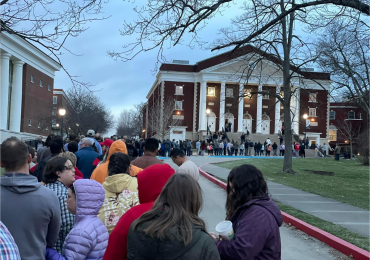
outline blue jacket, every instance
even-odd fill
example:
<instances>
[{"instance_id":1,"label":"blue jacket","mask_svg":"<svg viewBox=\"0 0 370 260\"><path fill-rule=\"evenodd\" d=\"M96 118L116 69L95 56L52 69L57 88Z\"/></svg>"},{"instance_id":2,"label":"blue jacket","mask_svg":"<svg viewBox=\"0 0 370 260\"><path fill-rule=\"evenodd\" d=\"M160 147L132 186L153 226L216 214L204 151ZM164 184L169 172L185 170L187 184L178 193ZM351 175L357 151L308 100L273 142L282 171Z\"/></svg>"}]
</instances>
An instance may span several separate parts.
<instances>
[{"instance_id":1,"label":"blue jacket","mask_svg":"<svg viewBox=\"0 0 370 260\"><path fill-rule=\"evenodd\" d=\"M75 153L75 154L77 158L77 167L83 174L85 179L90 179L93 169L93 164L94 160L98 157L98 153L95 152L93 147L84 147Z\"/></svg>"},{"instance_id":2,"label":"blue jacket","mask_svg":"<svg viewBox=\"0 0 370 260\"><path fill-rule=\"evenodd\" d=\"M101 146L98 141L97 142L94 138L90 137L88 138L92 138L94 140L95 144L95 145L97 148L99 155L102 155L103 154ZM81 142L79 142L78 144L78 148L80 151L80 146Z\"/></svg>"}]
</instances>

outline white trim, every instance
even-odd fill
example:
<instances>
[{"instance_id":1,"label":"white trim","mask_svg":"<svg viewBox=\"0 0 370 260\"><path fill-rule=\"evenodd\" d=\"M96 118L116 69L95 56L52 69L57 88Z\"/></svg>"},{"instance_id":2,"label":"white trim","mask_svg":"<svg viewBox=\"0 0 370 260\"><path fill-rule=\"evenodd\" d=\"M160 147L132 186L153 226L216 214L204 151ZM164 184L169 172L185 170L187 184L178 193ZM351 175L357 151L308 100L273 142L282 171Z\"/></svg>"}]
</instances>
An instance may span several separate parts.
<instances>
[{"instance_id":1,"label":"white trim","mask_svg":"<svg viewBox=\"0 0 370 260\"><path fill-rule=\"evenodd\" d=\"M52 78L56 77L55 76L55 71L59 71L62 68L60 64L30 43L26 41L15 35L11 35L5 32L1 32L1 39L0 48L5 51L11 54L16 58L23 61L38 70Z\"/></svg>"}]
</instances>

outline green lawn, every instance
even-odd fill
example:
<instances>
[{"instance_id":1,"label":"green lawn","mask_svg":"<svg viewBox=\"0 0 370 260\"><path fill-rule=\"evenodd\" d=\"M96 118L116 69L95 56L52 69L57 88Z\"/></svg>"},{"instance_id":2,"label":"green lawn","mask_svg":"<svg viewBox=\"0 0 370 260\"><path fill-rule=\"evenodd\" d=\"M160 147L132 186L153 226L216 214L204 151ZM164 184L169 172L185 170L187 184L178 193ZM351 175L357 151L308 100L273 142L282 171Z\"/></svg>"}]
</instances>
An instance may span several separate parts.
<instances>
[{"instance_id":1,"label":"green lawn","mask_svg":"<svg viewBox=\"0 0 370 260\"><path fill-rule=\"evenodd\" d=\"M341 202L350 204L361 208L369 210L369 166L360 166L358 161L342 160L336 161L331 158L323 159L310 159L293 159L293 168L298 174L294 175L290 174L282 173L283 159L245 159L217 164L218 166L230 169L243 164L252 164L262 171L265 179L305 191L320 195L325 197L334 199ZM329 171L334 172L335 176L324 176L306 172L303 170Z\"/></svg>"},{"instance_id":2,"label":"green lawn","mask_svg":"<svg viewBox=\"0 0 370 260\"><path fill-rule=\"evenodd\" d=\"M281 211L282 211L295 217L309 224L325 231L350 243L368 251L370 250L370 245L369 247L370 240L368 237L362 236L345 228L330 222L321 219L317 217L301 211L289 206L283 204L279 202L275 201L279 207Z\"/></svg>"}]
</instances>

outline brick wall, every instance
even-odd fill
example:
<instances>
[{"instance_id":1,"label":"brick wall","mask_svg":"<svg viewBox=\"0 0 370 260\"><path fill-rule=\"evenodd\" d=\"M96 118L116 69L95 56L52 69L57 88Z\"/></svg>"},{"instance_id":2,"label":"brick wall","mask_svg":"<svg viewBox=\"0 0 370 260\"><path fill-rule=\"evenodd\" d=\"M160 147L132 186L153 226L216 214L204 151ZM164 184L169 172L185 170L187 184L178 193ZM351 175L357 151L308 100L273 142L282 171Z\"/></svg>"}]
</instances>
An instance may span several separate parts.
<instances>
[{"instance_id":1,"label":"brick wall","mask_svg":"<svg viewBox=\"0 0 370 260\"><path fill-rule=\"evenodd\" d=\"M51 124L52 102L53 93L54 79L48 76L34 68L28 64L23 65L22 99L21 128L21 132L27 132L35 134L46 135L50 134L51 128ZM28 123L31 118L31 127ZM33 82L31 82L31 74L33 77ZM42 82L42 87L40 87L40 79ZM38 124L40 121L40 128L38 128ZM48 89L48 84L50 87L50 92ZM48 125L48 130L45 129Z\"/></svg>"}]
</instances>

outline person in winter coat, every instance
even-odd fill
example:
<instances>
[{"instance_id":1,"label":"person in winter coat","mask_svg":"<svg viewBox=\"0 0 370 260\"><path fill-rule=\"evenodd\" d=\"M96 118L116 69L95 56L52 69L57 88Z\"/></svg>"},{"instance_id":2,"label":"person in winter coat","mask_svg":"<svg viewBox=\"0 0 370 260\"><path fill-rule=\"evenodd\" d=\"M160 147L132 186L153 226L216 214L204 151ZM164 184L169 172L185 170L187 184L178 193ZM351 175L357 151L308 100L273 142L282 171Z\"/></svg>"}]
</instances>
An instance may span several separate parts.
<instances>
[{"instance_id":1,"label":"person in winter coat","mask_svg":"<svg viewBox=\"0 0 370 260\"><path fill-rule=\"evenodd\" d=\"M187 154L187 140L184 140L183 143L183 148L184 154Z\"/></svg>"},{"instance_id":2,"label":"person in winter coat","mask_svg":"<svg viewBox=\"0 0 370 260\"><path fill-rule=\"evenodd\" d=\"M282 144L280 146L280 156L284 156L285 152L285 146L286 145Z\"/></svg>"},{"instance_id":3,"label":"person in winter coat","mask_svg":"<svg viewBox=\"0 0 370 260\"><path fill-rule=\"evenodd\" d=\"M277 156L277 147L278 147L275 141L274 144L272 146L273 152L273 156Z\"/></svg>"},{"instance_id":4,"label":"person in winter coat","mask_svg":"<svg viewBox=\"0 0 370 260\"><path fill-rule=\"evenodd\" d=\"M68 188L75 180L75 174L73 165L71 161L64 157L54 157L53 159L49 160L45 168L44 173L44 178L45 186L53 191L57 195L59 202L61 213L61 223L60 227L59 234L56 244L56 250L60 253L62 253L62 249L65 239L74 225L74 215L70 214L67 208L66 200L68 195Z\"/></svg>"},{"instance_id":5,"label":"person in winter coat","mask_svg":"<svg viewBox=\"0 0 370 260\"><path fill-rule=\"evenodd\" d=\"M196 143L197 155L198 156L199 156L201 148L201 143L199 139Z\"/></svg>"},{"instance_id":6,"label":"person in winter coat","mask_svg":"<svg viewBox=\"0 0 370 260\"><path fill-rule=\"evenodd\" d=\"M226 209L227 213L226 219L232 222L235 235L233 240L225 241L220 241L216 238L218 250L222 260L247 259L281 259L281 242L279 228L282 224L283 220L281 212L278 207L268 194L268 188L261 172L254 165L241 165L233 169L230 173L228 177Z\"/></svg>"},{"instance_id":7,"label":"person in winter coat","mask_svg":"<svg viewBox=\"0 0 370 260\"><path fill-rule=\"evenodd\" d=\"M205 152L206 148L207 150L207 146L205 142L206 141L203 141L201 147L202 152L201 155L204 156Z\"/></svg>"},{"instance_id":8,"label":"person in winter coat","mask_svg":"<svg viewBox=\"0 0 370 260\"><path fill-rule=\"evenodd\" d=\"M171 148L172 145L170 140L168 139L162 143L164 143L164 157L169 157Z\"/></svg>"},{"instance_id":9,"label":"person in winter coat","mask_svg":"<svg viewBox=\"0 0 370 260\"><path fill-rule=\"evenodd\" d=\"M130 176L129 172L130 164L130 158L125 154L120 152L112 154L108 166L108 176L103 184L103 187L105 191L105 198L104 203L99 212L98 216L108 230L109 234L111 233L121 216L131 208L139 203L138 201L137 178Z\"/></svg>"},{"instance_id":10,"label":"person in winter coat","mask_svg":"<svg viewBox=\"0 0 370 260\"><path fill-rule=\"evenodd\" d=\"M242 142L239 148L240 150L240 156L243 156L244 154L244 150L245 146L243 142Z\"/></svg>"},{"instance_id":11,"label":"person in winter coat","mask_svg":"<svg viewBox=\"0 0 370 260\"><path fill-rule=\"evenodd\" d=\"M153 165L145 169L137 175L139 195L139 205L133 207L124 214L123 214L110 236L106 252L104 256L104 260L120 260L127 259L127 239L130 225L144 213L152 209L154 202L158 197L169 178L176 172L167 164L162 165Z\"/></svg>"},{"instance_id":12,"label":"person in winter coat","mask_svg":"<svg viewBox=\"0 0 370 260\"><path fill-rule=\"evenodd\" d=\"M68 189L67 207L70 213L75 214L75 225L66 238L61 255L52 248L47 248L45 260L92 260L103 259L104 254L106 249L109 237L108 231L97 215L104 201L104 190L101 184L93 180L82 179L77 181Z\"/></svg>"},{"instance_id":13,"label":"person in winter coat","mask_svg":"<svg viewBox=\"0 0 370 260\"><path fill-rule=\"evenodd\" d=\"M84 176L84 178L88 179L90 178L93 171L93 163L95 159L99 156L99 154L95 152L93 147L92 147L94 143L93 139L91 138L86 137L81 140L80 150L77 152L75 154L77 158L77 167L80 169Z\"/></svg>"},{"instance_id":14,"label":"person in winter coat","mask_svg":"<svg viewBox=\"0 0 370 260\"><path fill-rule=\"evenodd\" d=\"M142 156L132 161L131 164L143 169L152 165L157 164L163 164L163 161L159 160L156 156L158 149L159 143L157 139L153 138L147 138L144 147L143 146L144 153Z\"/></svg>"},{"instance_id":15,"label":"person in winter coat","mask_svg":"<svg viewBox=\"0 0 370 260\"><path fill-rule=\"evenodd\" d=\"M214 152L215 156L218 156L219 154L219 149L220 145L217 139L214 140L216 140L214 144Z\"/></svg>"},{"instance_id":16,"label":"person in winter coat","mask_svg":"<svg viewBox=\"0 0 370 260\"><path fill-rule=\"evenodd\" d=\"M234 145L233 145L235 156L239 155L238 154L239 149L239 145L237 141L236 141Z\"/></svg>"},{"instance_id":17,"label":"person in winter coat","mask_svg":"<svg viewBox=\"0 0 370 260\"><path fill-rule=\"evenodd\" d=\"M195 259L199 260L220 259L216 246L211 236L207 233L205 222L198 215L202 205L202 191L197 181L193 178L185 174L175 174L170 178L153 206L152 210L145 213L136 221L131 225L128 233L127 256L128 260L160 259L175 260L180 259L187 260L191 260Z\"/></svg>"},{"instance_id":18,"label":"person in winter coat","mask_svg":"<svg viewBox=\"0 0 370 260\"><path fill-rule=\"evenodd\" d=\"M191 147L192 149L192 144L190 140L188 140L187 145L187 156L191 156L192 154Z\"/></svg>"},{"instance_id":19,"label":"person in winter coat","mask_svg":"<svg viewBox=\"0 0 370 260\"><path fill-rule=\"evenodd\" d=\"M298 157L299 155L299 151L300 150L299 146L300 148L299 143L295 143L294 147L295 153L295 157Z\"/></svg>"},{"instance_id":20,"label":"person in winter coat","mask_svg":"<svg viewBox=\"0 0 370 260\"><path fill-rule=\"evenodd\" d=\"M108 155L105 162L99 165L93 172L90 179L96 180L97 181L102 184L104 183L106 178L108 175L108 166L111 155L117 152L121 152L127 154L127 150L126 145L122 140L116 140L112 145L109 150ZM132 176L136 176L142 169L133 165L131 165L130 170L130 175Z\"/></svg>"}]
</instances>

